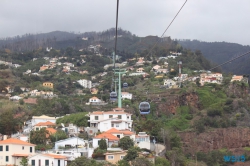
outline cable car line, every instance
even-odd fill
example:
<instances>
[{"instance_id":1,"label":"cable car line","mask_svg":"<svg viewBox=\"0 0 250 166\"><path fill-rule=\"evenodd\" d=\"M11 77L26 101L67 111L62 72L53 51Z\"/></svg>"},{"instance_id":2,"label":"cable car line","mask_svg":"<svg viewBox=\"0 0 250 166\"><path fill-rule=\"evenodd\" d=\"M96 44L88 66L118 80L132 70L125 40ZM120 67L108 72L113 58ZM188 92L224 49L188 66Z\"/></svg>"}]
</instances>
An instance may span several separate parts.
<instances>
[{"instance_id":1,"label":"cable car line","mask_svg":"<svg viewBox=\"0 0 250 166\"><path fill-rule=\"evenodd\" d=\"M148 54L146 55L148 56L156 45L158 44L160 40L164 35L174 21L182 9L185 5L187 1L188 0L186 0L175 16L170 23L161 36L156 42L150 50Z\"/></svg>"},{"instance_id":2,"label":"cable car line","mask_svg":"<svg viewBox=\"0 0 250 166\"><path fill-rule=\"evenodd\" d=\"M244 56L248 54L250 54L250 50L249 52L247 52L232 59L225 62L210 69L208 70L210 71L216 68L224 65L231 62L232 61L233 61Z\"/></svg>"}]
</instances>

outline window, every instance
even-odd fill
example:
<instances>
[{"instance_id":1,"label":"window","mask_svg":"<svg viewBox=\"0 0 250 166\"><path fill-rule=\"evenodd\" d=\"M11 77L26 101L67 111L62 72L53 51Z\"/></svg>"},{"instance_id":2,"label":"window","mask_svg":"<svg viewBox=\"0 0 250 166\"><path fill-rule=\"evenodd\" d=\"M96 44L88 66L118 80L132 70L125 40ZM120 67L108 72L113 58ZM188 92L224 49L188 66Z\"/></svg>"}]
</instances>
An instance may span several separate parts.
<instances>
[{"instance_id":1,"label":"window","mask_svg":"<svg viewBox=\"0 0 250 166\"><path fill-rule=\"evenodd\" d=\"M6 162L10 161L9 160L9 156L6 156Z\"/></svg>"},{"instance_id":2,"label":"window","mask_svg":"<svg viewBox=\"0 0 250 166\"><path fill-rule=\"evenodd\" d=\"M116 127L119 127L119 124L116 124Z\"/></svg>"},{"instance_id":3,"label":"window","mask_svg":"<svg viewBox=\"0 0 250 166\"><path fill-rule=\"evenodd\" d=\"M30 147L30 153L32 153L32 147Z\"/></svg>"},{"instance_id":4,"label":"window","mask_svg":"<svg viewBox=\"0 0 250 166\"><path fill-rule=\"evenodd\" d=\"M109 115L109 118L113 118L113 115Z\"/></svg>"},{"instance_id":5,"label":"window","mask_svg":"<svg viewBox=\"0 0 250 166\"><path fill-rule=\"evenodd\" d=\"M31 162L31 166L35 166L35 160L32 160Z\"/></svg>"},{"instance_id":6,"label":"window","mask_svg":"<svg viewBox=\"0 0 250 166\"><path fill-rule=\"evenodd\" d=\"M41 166L41 160L39 158L38 162L38 166Z\"/></svg>"},{"instance_id":7,"label":"window","mask_svg":"<svg viewBox=\"0 0 250 166\"><path fill-rule=\"evenodd\" d=\"M6 145L6 151L9 151L9 147L10 146Z\"/></svg>"},{"instance_id":8,"label":"window","mask_svg":"<svg viewBox=\"0 0 250 166\"><path fill-rule=\"evenodd\" d=\"M118 119L122 119L122 116L120 115L118 115Z\"/></svg>"},{"instance_id":9,"label":"window","mask_svg":"<svg viewBox=\"0 0 250 166\"><path fill-rule=\"evenodd\" d=\"M36 131L40 130L38 129L40 128L36 128Z\"/></svg>"},{"instance_id":10,"label":"window","mask_svg":"<svg viewBox=\"0 0 250 166\"><path fill-rule=\"evenodd\" d=\"M45 160L45 166L49 166L49 160Z\"/></svg>"},{"instance_id":11,"label":"window","mask_svg":"<svg viewBox=\"0 0 250 166\"><path fill-rule=\"evenodd\" d=\"M120 159L123 159L124 157L125 156L120 156Z\"/></svg>"},{"instance_id":12,"label":"window","mask_svg":"<svg viewBox=\"0 0 250 166\"><path fill-rule=\"evenodd\" d=\"M24 150L24 146L22 146L22 150Z\"/></svg>"},{"instance_id":13,"label":"window","mask_svg":"<svg viewBox=\"0 0 250 166\"><path fill-rule=\"evenodd\" d=\"M118 138L120 138L120 135L117 135Z\"/></svg>"},{"instance_id":14,"label":"window","mask_svg":"<svg viewBox=\"0 0 250 166\"><path fill-rule=\"evenodd\" d=\"M95 120L98 120L98 116L95 116Z\"/></svg>"},{"instance_id":15,"label":"window","mask_svg":"<svg viewBox=\"0 0 250 166\"><path fill-rule=\"evenodd\" d=\"M114 127L114 124L112 122L111 127Z\"/></svg>"},{"instance_id":16,"label":"window","mask_svg":"<svg viewBox=\"0 0 250 166\"><path fill-rule=\"evenodd\" d=\"M127 116L127 119L129 119L129 116Z\"/></svg>"},{"instance_id":17,"label":"window","mask_svg":"<svg viewBox=\"0 0 250 166\"><path fill-rule=\"evenodd\" d=\"M108 155L108 159L111 160L115 159L114 158L114 156L112 155Z\"/></svg>"},{"instance_id":18,"label":"window","mask_svg":"<svg viewBox=\"0 0 250 166\"><path fill-rule=\"evenodd\" d=\"M0 146L0 151L3 151L3 146Z\"/></svg>"},{"instance_id":19,"label":"window","mask_svg":"<svg viewBox=\"0 0 250 166\"><path fill-rule=\"evenodd\" d=\"M58 166L60 166L60 160L58 160Z\"/></svg>"}]
</instances>

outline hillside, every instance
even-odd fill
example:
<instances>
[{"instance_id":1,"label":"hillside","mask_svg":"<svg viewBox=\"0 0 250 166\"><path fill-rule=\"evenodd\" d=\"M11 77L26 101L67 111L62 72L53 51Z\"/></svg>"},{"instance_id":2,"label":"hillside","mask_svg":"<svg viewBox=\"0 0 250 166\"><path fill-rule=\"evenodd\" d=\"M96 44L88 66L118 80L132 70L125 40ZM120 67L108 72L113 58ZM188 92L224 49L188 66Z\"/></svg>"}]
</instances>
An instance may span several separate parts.
<instances>
[{"instance_id":1,"label":"hillside","mask_svg":"<svg viewBox=\"0 0 250 166\"><path fill-rule=\"evenodd\" d=\"M178 40L179 43L185 48L186 48L190 49L194 51L196 50L200 50L205 57L209 60L217 64L220 64L246 52L250 51L250 46L245 46L238 44L234 43L220 42L206 42L195 40ZM248 74L250 73L250 69L248 65L250 61L250 56L246 54L246 56L236 60L226 65L222 66L222 70L225 72L229 72L237 74Z\"/></svg>"}]
</instances>

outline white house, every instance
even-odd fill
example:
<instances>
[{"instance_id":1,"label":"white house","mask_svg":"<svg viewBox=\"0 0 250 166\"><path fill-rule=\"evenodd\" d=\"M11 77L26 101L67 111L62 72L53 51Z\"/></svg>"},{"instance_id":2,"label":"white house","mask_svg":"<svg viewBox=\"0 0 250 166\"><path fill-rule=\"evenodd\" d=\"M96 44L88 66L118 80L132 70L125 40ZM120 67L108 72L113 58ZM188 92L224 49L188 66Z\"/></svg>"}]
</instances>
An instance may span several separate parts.
<instances>
[{"instance_id":1,"label":"white house","mask_svg":"<svg viewBox=\"0 0 250 166\"><path fill-rule=\"evenodd\" d=\"M221 84L223 79L223 77L221 73L204 73L200 74L200 83L202 86L206 83L212 83Z\"/></svg>"},{"instance_id":2,"label":"white house","mask_svg":"<svg viewBox=\"0 0 250 166\"><path fill-rule=\"evenodd\" d=\"M18 96L17 96L13 96L9 98L10 100L17 101L23 98Z\"/></svg>"},{"instance_id":3,"label":"white house","mask_svg":"<svg viewBox=\"0 0 250 166\"><path fill-rule=\"evenodd\" d=\"M125 129L131 130L132 125L133 121L131 118L131 114L123 111L125 110L121 108L116 108L112 110L114 111L103 112L105 111L98 111L90 113L89 114L90 120L87 121L90 123L90 128L97 128L100 132L104 132L112 128L115 128L119 130L127 130Z\"/></svg>"},{"instance_id":4,"label":"white house","mask_svg":"<svg viewBox=\"0 0 250 166\"><path fill-rule=\"evenodd\" d=\"M92 81L84 79L79 80L77 82L82 86L85 88L92 88Z\"/></svg>"},{"instance_id":5,"label":"white house","mask_svg":"<svg viewBox=\"0 0 250 166\"><path fill-rule=\"evenodd\" d=\"M121 98L123 99L127 99L131 100L132 98L132 94L127 92L121 92Z\"/></svg>"},{"instance_id":6,"label":"white house","mask_svg":"<svg viewBox=\"0 0 250 166\"><path fill-rule=\"evenodd\" d=\"M76 148L83 147L88 148L88 140L84 140L80 138L76 137L72 137L70 138L69 138L55 142L55 150L57 150L61 148Z\"/></svg>"},{"instance_id":7,"label":"white house","mask_svg":"<svg viewBox=\"0 0 250 166\"><path fill-rule=\"evenodd\" d=\"M47 153L43 154L37 154L32 156L28 158L29 160L28 159L28 164L31 166L66 166L67 164L67 157L60 155L54 154L50 154Z\"/></svg>"},{"instance_id":8,"label":"white house","mask_svg":"<svg viewBox=\"0 0 250 166\"><path fill-rule=\"evenodd\" d=\"M118 130L114 128L113 128L109 130L104 133L109 133L119 138L122 138L127 136L131 138L131 139L135 141L135 133L129 130Z\"/></svg>"},{"instance_id":9,"label":"white house","mask_svg":"<svg viewBox=\"0 0 250 166\"><path fill-rule=\"evenodd\" d=\"M35 147L36 145L20 140L18 139L11 138L1 141L0 142L0 165L20 165L20 160L21 162L22 157L27 157L35 154Z\"/></svg>"},{"instance_id":10,"label":"white house","mask_svg":"<svg viewBox=\"0 0 250 166\"><path fill-rule=\"evenodd\" d=\"M93 148L95 148L99 147L99 146L98 142L102 139L105 139L108 146L109 147L111 147L113 145L118 145L119 139L119 138L115 136L110 133L103 132L105 133L102 133L98 135L93 138Z\"/></svg>"},{"instance_id":11,"label":"white house","mask_svg":"<svg viewBox=\"0 0 250 166\"><path fill-rule=\"evenodd\" d=\"M32 126L33 126L39 123L40 122L45 122L49 121L53 123L57 123L56 122L57 117L52 117L44 115L40 115L42 116L32 116L32 121L31 119Z\"/></svg>"},{"instance_id":12,"label":"white house","mask_svg":"<svg viewBox=\"0 0 250 166\"><path fill-rule=\"evenodd\" d=\"M176 82L171 79L165 79L164 82L164 86L169 86L167 87L172 88L172 86L176 85Z\"/></svg>"},{"instance_id":13,"label":"white house","mask_svg":"<svg viewBox=\"0 0 250 166\"><path fill-rule=\"evenodd\" d=\"M89 103L98 103L103 101L101 100L94 96L95 97L93 97L89 99Z\"/></svg>"},{"instance_id":14,"label":"white house","mask_svg":"<svg viewBox=\"0 0 250 166\"><path fill-rule=\"evenodd\" d=\"M139 132L138 135L135 136L136 147L137 146L141 148L145 148L150 150L150 136L145 133L147 132Z\"/></svg>"}]
</instances>

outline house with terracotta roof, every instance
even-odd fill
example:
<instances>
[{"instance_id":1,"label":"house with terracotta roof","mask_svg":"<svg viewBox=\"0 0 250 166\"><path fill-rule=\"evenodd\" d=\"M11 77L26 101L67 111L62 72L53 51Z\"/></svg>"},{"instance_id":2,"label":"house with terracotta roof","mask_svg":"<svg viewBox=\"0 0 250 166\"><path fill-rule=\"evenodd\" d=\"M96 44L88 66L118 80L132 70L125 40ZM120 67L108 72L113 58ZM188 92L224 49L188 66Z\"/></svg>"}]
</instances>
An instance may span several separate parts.
<instances>
[{"instance_id":1,"label":"house with terracotta roof","mask_svg":"<svg viewBox=\"0 0 250 166\"><path fill-rule=\"evenodd\" d=\"M35 147L36 145L20 140L18 139L11 138L1 141L0 142L0 165L19 165L22 158L23 157L27 157L35 154Z\"/></svg>"},{"instance_id":2,"label":"house with terracotta roof","mask_svg":"<svg viewBox=\"0 0 250 166\"><path fill-rule=\"evenodd\" d=\"M200 76L200 83L202 87L205 83L212 83L221 84L223 79L223 77L221 73L201 73Z\"/></svg>"},{"instance_id":3,"label":"house with terracotta roof","mask_svg":"<svg viewBox=\"0 0 250 166\"><path fill-rule=\"evenodd\" d=\"M127 99L131 100L132 98L132 94L128 92L121 92L121 98L123 99Z\"/></svg>"},{"instance_id":4,"label":"house with terracotta roof","mask_svg":"<svg viewBox=\"0 0 250 166\"><path fill-rule=\"evenodd\" d=\"M111 128L111 129L105 132L105 133L109 133L119 138L122 138L127 136L131 138L131 139L135 141L135 135L137 135L133 132L129 130L118 130L114 128Z\"/></svg>"},{"instance_id":5,"label":"house with terracotta roof","mask_svg":"<svg viewBox=\"0 0 250 166\"><path fill-rule=\"evenodd\" d=\"M56 117L51 117L44 115L40 116L33 116L30 122L31 122L31 125L34 126L40 122L45 122L50 121L50 122L55 124L56 122Z\"/></svg>"},{"instance_id":6,"label":"house with terracotta roof","mask_svg":"<svg viewBox=\"0 0 250 166\"><path fill-rule=\"evenodd\" d=\"M90 119L88 121L90 124L90 129L93 128L97 128L100 132L104 132L112 128L115 128L119 130L131 130L132 125L133 121L131 118L132 114L125 112L123 108L115 108L111 111L106 111L108 112L101 111L97 111L90 113L89 114Z\"/></svg>"},{"instance_id":7,"label":"house with terracotta roof","mask_svg":"<svg viewBox=\"0 0 250 166\"><path fill-rule=\"evenodd\" d=\"M246 77L245 79L243 75L233 75L231 81L231 82L236 81L242 81L246 83L248 83L248 79Z\"/></svg>"},{"instance_id":8,"label":"house with terracotta roof","mask_svg":"<svg viewBox=\"0 0 250 166\"><path fill-rule=\"evenodd\" d=\"M32 156L28 158L28 164L31 166L51 166L49 165L56 166L66 166L67 164L67 157L62 155L54 154L44 153L46 154L37 154Z\"/></svg>"},{"instance_id":9,"label":"house with terracotta roof","mask_svg":"<svg viewBox=\"0 0 250 166\"><path fill-rule=\"evenodd\" d=\"M126 156L127 152L127 150L123 150L118 148L108 148L108 152L104 154L105 156L105 160L113 164L115 164L120 160L121 160Z\"/></svg>"},{"instance_id":10,"label":"house with terracotta roof","mask_svg":"<svg viewBox=\"0 0 250 166\"><path fill-rule=\"evenodd\" d=\"M41 129L42 128L51 128L56 126L56 124L49 121L45 122L41 122L37 123L34 127L34 130L37 131Z\"/></svg>"},{"instance_id":11,"label":"house with terracotta roof","mask_svg":"<svg viewBox=\"0 0 250 166\"><path fill-rule=\"evenodd\" d=\"M93 148L95 148L99 147L99 144L98 144L101 139L102 139L106 140L107 146L110 147L113 145L118 145L118 143L120 139L120 138L117 137L110 133L105 132L103 133L102 133L98 135L93 138Z\"/></svg>"}]
</instances>

